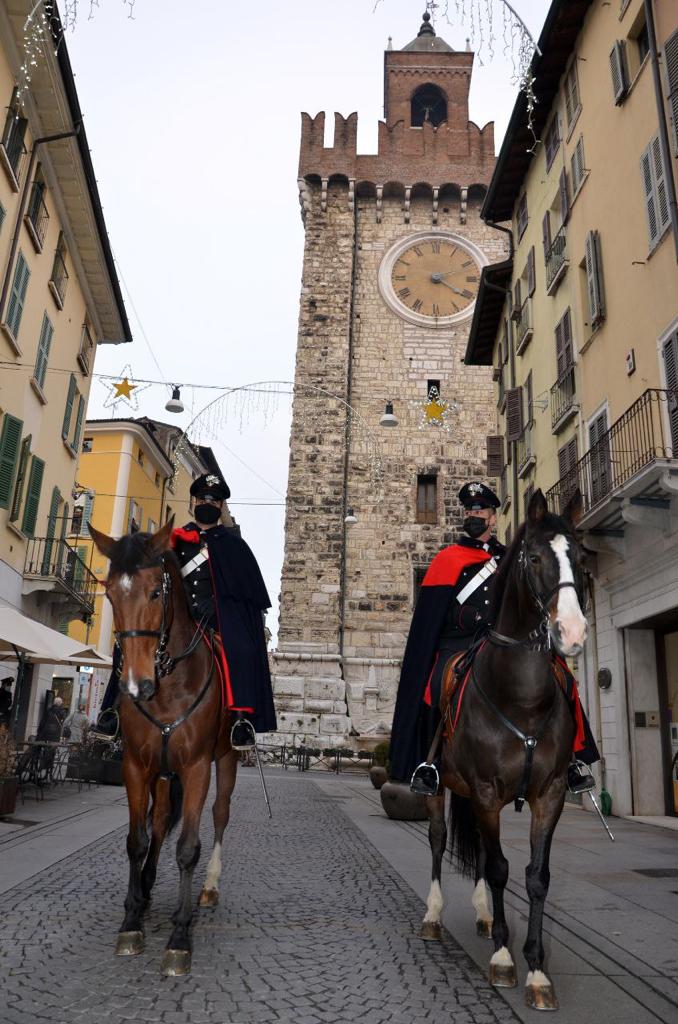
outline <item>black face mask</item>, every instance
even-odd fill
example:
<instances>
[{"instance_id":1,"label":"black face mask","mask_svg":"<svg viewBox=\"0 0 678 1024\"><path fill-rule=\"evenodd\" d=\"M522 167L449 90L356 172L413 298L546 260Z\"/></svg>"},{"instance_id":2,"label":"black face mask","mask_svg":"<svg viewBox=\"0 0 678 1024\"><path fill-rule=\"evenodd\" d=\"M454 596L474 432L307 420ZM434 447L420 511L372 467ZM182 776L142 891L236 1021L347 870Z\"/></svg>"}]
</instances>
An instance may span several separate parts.
<instances>
[{"instance_id":1,"label":"black face mask","mask_svg":"<svg viewBox=\"0 0 678 1024\"><path fill-rule=\"evenodd\" d=\"M221 509L215 505L203 504L196 505L194 513L196 521L200 524L210 526L217 523L221 514Z\"/></svg>"},{"instance_id":2,"label":"black face mask","mask_svg":"<svg viewBox=\"0 0 678 1024\"><path fill-rule=\"evenodd\" d=\"M488 528L488 522L483 518L478 516L470 515L463 520L463 530L473 539L478 539Z\"/></svg>"}]
</instances>

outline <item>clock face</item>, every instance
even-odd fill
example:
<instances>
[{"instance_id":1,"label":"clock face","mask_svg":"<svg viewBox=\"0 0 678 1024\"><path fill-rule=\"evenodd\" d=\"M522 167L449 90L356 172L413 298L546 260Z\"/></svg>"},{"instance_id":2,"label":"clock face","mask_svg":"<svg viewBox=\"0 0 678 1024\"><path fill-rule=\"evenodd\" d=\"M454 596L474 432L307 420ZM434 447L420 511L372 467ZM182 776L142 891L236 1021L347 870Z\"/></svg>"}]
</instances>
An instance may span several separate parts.
<instances>
[{"instance_id":1,"label":"clock face","mask_svg":"<svg viewBox=\"0 0 678 1024\"><path fill-rule=\"evenodd\" d=\"M385 258L380 271L380 288L384 297L394 311L412 322L434 326L445 326L469 316L476 298L480 279L480 263L485 262L480 253L465 240L441 233L411 236L394 246Z\"/></svg>"}]
</instances>

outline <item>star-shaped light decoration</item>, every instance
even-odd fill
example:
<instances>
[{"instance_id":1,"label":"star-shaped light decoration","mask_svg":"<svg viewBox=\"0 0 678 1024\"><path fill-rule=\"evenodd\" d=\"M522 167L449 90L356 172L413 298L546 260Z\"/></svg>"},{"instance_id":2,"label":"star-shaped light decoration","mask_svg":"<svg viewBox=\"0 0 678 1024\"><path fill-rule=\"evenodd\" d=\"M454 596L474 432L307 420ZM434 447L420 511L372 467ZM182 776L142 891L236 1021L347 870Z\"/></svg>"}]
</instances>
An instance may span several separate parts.
<instances>
[{"instance_id":1,"label":"star-shaped light decoration","mask_svg":"<svg viewBox=\"0 0 678 1024\"><path fill-rule=\"evenodd\" d=\"M141 392L151 385L147 383L141 384L135 383L134 376L131 369L131 365L127 364L123 369L120 374L115 377L104 377L102 383L108 388L110 392L104 404L104 408L111 408L115 411L119 403L123 402L133 410L138 412L139 406L138 396Z\"/></svg>"},{"instance_id":2,"label":"star-shaped light decoration","mask_svg":"<svg viewBox=\"0 0 678 1024\"><path fill-rule=\"evenodd\" d=\"M443 429L449 432L450 426L448 420L449 408L449 404L441 399L438 389L434 384L429 390L427 402L420 406L422 414L419 425L420 429L431 428Z\"/></svg>"}]
</instances>

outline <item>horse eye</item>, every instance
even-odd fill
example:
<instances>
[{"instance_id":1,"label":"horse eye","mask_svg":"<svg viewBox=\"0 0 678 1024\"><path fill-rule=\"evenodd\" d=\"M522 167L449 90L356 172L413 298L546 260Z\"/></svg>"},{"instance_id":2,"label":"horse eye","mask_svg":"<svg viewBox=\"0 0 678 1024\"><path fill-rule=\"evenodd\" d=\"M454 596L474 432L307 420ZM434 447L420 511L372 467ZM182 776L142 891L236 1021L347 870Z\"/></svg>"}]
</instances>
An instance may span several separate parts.
<instances>
[{"instance_id":1,"label":"horse eye","mask_svg":"<svg viewBox=\"0 0 678 1024\"><path fill-rule=\"evenodd\" d=\"M156 589L151 592L150 597L153 600L158 600L161 595L161 591L160 589Z\"/></svg>"},{"instance_id":2,"label":"horse eye","mask_svg":"<svg viewBox=\"0 0 678 1024\"><path fill-rule=\"evenodd\" d=\"M541 558L539 555L535 554L531 554L529 557L530 563L534 565L537 565L541 563Z\"/></svg>"}]
</instances>

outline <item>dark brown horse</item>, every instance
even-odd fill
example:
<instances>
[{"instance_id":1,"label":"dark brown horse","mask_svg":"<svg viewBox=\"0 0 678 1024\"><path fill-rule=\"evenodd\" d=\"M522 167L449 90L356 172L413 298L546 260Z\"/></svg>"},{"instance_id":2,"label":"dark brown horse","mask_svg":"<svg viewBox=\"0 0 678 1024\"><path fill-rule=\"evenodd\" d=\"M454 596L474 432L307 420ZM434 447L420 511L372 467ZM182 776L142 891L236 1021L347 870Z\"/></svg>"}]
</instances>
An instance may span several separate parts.
<instances>
[{"instance_id":1,"label":"dark brown horse","mask_svg":"<svg viewBox=\"0 0 678 1024\"><path fill-rule=\"evenodd\" d=\"M192 877L200 855L199 824L210 781L212 760L216 762L217 791L213 811L215 838L199 906L216 906L221 868L221 844L236 778L237 755L230 745L230 714L222 710L220 679L215 657L190 614L178 563L170 548L171 522L154 535L138 533L115 540L89 526L99 551L111 560L105 591L112 605L116 637L122 652L120 719L124 743L123 774L129 805L129 829L127 844L130 871L124 918L117 938L117 955L140 954L144 941L142 915L155 881L158 859L164 838L181 817L182 827L175 852L180 874L180 895L161 968L165 975L185 974L190 970L191 950L189 931L193 912ZM151 837L147 828L150 801Z\"/></svg>"},{"instance_id":2,"label":"dark brown horse","mask_svg":"<svg viewBox=\"0 0 678 1024\"><path fill-rule=\"evenodd\" d=\"M527 519L502 563L496 583L494 629L476 656L465 687L461 711L451 739L443 743L441 781L451 792L451 844L459 869L477 879L473 898L478 932L492 937L495 949L490 962L490 983L511 988L517 984L517 971L509 949L503 898L509 868L500 843L500 812L507 804L524 797L531 808L531 858L525 873L530 907L527 938L523 949L528 966L525 995L527 1004L537 1009L556 1009L558 1005L551 982L545 972L541 922L549 884L549 857L553 835L563 808L575 723L563 694L554 678L551 646L567 657L580 653L588 631L581 607L583 588L581 549L574 530L582 512L580 495L574 497L562 517L550 514L541 491L536 491L529 505ZM433 858L432 882L421 934L426 939L439 939L442 896L440 885L441 863L447 840L444 787L439 795L427 799L430 820L429 836ZM488 907L486 881L491 891L493 910Z\"/></svg>"}]
</instances>

